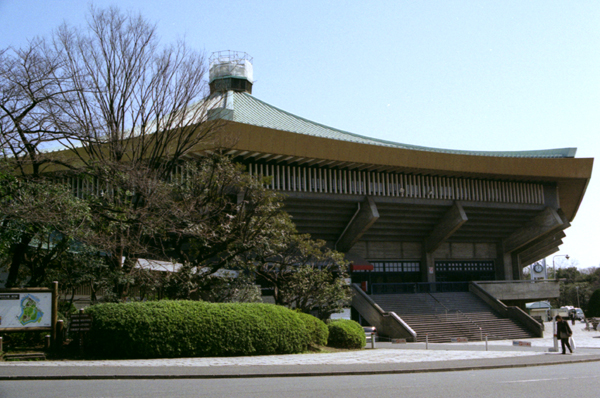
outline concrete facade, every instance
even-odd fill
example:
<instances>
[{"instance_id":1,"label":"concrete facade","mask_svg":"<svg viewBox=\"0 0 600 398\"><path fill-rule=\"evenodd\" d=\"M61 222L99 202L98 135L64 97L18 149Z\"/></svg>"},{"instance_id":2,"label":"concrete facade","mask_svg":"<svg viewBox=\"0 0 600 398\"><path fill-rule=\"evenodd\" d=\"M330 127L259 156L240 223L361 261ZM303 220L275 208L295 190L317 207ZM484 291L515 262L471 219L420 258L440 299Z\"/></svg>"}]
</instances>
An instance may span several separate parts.
<instances>
[{"instance_id":1,"label":"concrete facade","mask_svg":"<svg viewBox=\"0 0 600 398\"><path fill-rule=\"evenodd\" d=\"M489 281L483 282L478 282L479 286L491 295L504 302L521 301L525 301L529 302L545 300L551 298L558 297L560 292L560 283L558 280L538 281L530 281L525 280L521 281L499 281L493 282Z\"/></svg>"},{"instance_id":2,"label":"concrete facade","mask_svg":"<svg viewBox=\"0 0 600 398\"><path fill-rule=\"evenodd\" d=\"M573 148L515 152L475 152L419 147L374 139L338 130L295 116L256 99L246 91L213 92L224 112L213 110L211 115L222 120L223 126L209 146L221 146L235 160L245 165L250 174L270 178L265 186L285 194L285 210L290 213L299 231L326 241L328 246L373 265L373 269L353 274L353 282L447 282L481 280L509 281L521 279L524 267L557 251L566 230L574 219L591 176L593 159L577 159ZM493 288L498 292L506 290L506 297L524 297L531 292L508 285ZM542 294L555 294L551 288ZM206 148L196 148L200 154Z\"/></svg>"}]
</instances>

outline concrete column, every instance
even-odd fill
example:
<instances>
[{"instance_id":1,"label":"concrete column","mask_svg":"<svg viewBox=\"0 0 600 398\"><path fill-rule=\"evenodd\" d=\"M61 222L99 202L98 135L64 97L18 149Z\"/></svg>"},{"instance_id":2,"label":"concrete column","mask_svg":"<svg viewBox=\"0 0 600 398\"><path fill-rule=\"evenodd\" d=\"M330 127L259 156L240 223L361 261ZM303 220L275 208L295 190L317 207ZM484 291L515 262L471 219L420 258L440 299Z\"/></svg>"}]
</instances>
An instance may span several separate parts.
<instances>
[{"instance_id":1,"label":"concrete column","mask_svg":"<svg viewBox=\"0 0 600 398\"><path fill-rule=\"evenodd\" d=\"M421 273L422 275L422 280L429 283L436 282L435 267L435 262L434 258L433 253L424 252L422 259L422 263L423 269Z\"/></svg>"},{"instance_id":2,"label":"concrete column","mask_svg":"<svg viewBox=\"0 0 600 398\"><path fill-rule=\"evenodd\" d=\"M513 280L513 264L512 257L511 253L507 253L499 250L498 255L499 262L498 267L501 272L502 276L501 280Z\"/></svg>"},{"instance_id":3,"label":"concrete column","mask_svg":"<svg viewBox=\"0 0 600 398\"><path fill-rule=\"evenodd\" d=\"M365 200L359 204L359 208L352 218L334 246L337 251L343 252L347 252L359 241L362 236L379 218L377 207L373 199L368 195Z\"/></svg>"},{"instance_id":4,"label":"concrete column","mask_svg":"<svg viewBox=\"0 0 600 398\"><path fill-rule=\"evenodd\" d=\"M522 280L523 275L523 271L521 265L520 267L520 263L519 256L516 254L512 254L511 252L512 272L512 279L515 280Z\"/></svg>"},{"instance_id":5,"label":"concrete column","mask_svg":"<svg viewBox=\"0 0 600 398\"><path fill-rule=\"evenodd\" d=\"M547 206L546 208L535 216L534 219L518 230L514 232L503 241L503 252L513 252L523 248L548 234L559 229L564 229L566 226L560 215L553 209Z\"/></svg>"},{"instance_id":6,"label":"concrete column","mask_svg":"<svg viewBox=\"0 0 600 398\"><path fill-rule=\"evenodd\" d=\"M505 261L504 257L503 246L501 242L499 242L496 246L496 252L497 254L495 264L495 279L500 281L501 280L505 280L506 271L505 268Z\"/></svg>"},{"instance_id":7,"label":"concrete column","mask_svg":"<svg viewBox=\"0 0 600 398\"><path fill-rule=\"evenodd\" d=\"M429 236L425 240L424 242L425 252L433 252L465 223L469 220L468 219L464 210L460 204L455 202L453 206L449 209L435 227Z\"/></svg>"},{"instance_id":8,"label":"concrete column","mask_svg":"<svg viewBox=\"0 0 600 398\"><path fill-rule=\"evenodd\" d=\"M558 187L555 185L549 186L551 185L545 185L544 188L544 203L548 206L554 209L559 209L560 205L558 193Z\"/></svg>"}]
</instances>

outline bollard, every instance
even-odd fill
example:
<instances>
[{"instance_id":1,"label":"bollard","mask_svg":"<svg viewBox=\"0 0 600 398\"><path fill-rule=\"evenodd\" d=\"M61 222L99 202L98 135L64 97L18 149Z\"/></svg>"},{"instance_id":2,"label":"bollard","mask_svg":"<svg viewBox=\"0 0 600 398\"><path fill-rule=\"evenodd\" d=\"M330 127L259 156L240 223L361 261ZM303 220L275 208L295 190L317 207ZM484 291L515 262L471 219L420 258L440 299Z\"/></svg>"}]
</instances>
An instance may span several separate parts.
<instances>
[{"instance_id":1,"label":"bollard","mask_svg":"<svg viewBox=\"0 0 600 398\"><path fill-rule=\"evenodd\" d=\"M3 350L2 337L0 337L0 352L4 351Z\"/></svg>"},{"instance_id":2,"label":"bollard","mask_svg":"<svg viewBox=\"0 0 600 398\"><path fill-rule=\"evenodd\" d=\"M376 348L375 339L375 335L376 335L373 331L371 334L371 348L374 349Z\"/></svg>"},{"instance_id":3,"label":"bollard","mask_svg":"<svg viewBox=\"0 0 600 398\"><path fill-rule=\"evenodd\" d=\"M485 337L485 343L486 351L488 351L488 335L486 332Z\"/></svg>"},{"instance_id":4,"label":"bollard","mask_svg":"<svg viewBox=\"0 0 600 398\"><path fill-rule=\"evenodd\" d=\"M45 348L48 349L50 348L51 344L51 335L45 335Z\"/></svg>"},{"instance_id":5,"label":"bollard","mask_svg":"<svg viewBox=\"0 0 600 398\"><path fill-rule=\"evenodd\" d=\"M479 327L480 335L480 341L484 340L483 339L483 334L482 329L483 328Z\"/></svg>"},{"instance_id":6,"label":"bollard","mask_svg":"<svg viewBox=\"0 0 600 398\"><path fill-rule=\"evenodd\" d=\"M426 333L426 349L428 349L428 333Z\"/></svg>"},{"instance_id":7,"label":"bollard","mask_svg":"<svg viewBox=\"0 0 600 398\"><path fill-rule=\"evenodd\" d=\"M556 318L557 317L553 316L553 336L554 334L553 340L554 346L552 352L558 352L558 346L557 331Z\"/></svg>"}]
</instances>

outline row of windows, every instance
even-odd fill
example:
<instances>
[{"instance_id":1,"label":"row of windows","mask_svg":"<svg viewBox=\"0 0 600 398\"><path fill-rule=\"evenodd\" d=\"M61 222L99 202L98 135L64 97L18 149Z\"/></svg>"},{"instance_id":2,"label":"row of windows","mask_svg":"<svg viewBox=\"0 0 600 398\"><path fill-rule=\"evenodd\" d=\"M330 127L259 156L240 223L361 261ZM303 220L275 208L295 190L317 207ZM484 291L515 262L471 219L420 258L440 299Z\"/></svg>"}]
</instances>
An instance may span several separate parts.
<instances>
[{"instance_id":1,"label":"row of windows","mask_svg":"<svg viewBox=\"0 0 600 398\"><path fill-rule=\"evenodd\" d=\"M378 272L397 273L416 272L420 271L420 262L372 262L373 267L373 271L363 270L357 270L353 272Z\"/></svg>"},{"instance_id":2,"label":"row of windows","mask_svg":"<svg viewBox=\"0 0 600 398\"><path fill-rule=\"evenodd\" d=\"M436 272L481 272L494 271L494 263L491 261L479 261L475 262L435 262L435 268Z\"/></svg>"},{"instance_id":3,"label":"row of windows","mask_svg":"<svg viewBox=\"0 0 600 398\"><path fill-rule=\"evenodd\" d=\"M481 261L461 262L450 261L446 262L435 262L435 268L436 272L487 272L494 271L494 265L493 261ZM368 272L393 273L420 272L420 262L414 262L403 261L399 262L372 262L373 270L356 270L352 272Z\"/></svg>"}]
</instances>

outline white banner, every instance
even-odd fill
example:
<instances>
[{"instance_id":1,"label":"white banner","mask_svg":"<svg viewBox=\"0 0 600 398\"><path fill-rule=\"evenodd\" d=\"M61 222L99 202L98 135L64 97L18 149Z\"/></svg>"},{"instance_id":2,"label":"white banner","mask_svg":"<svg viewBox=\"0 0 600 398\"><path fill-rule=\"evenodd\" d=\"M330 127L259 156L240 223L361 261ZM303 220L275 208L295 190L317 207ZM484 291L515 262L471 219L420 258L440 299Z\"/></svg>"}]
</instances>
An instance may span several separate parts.
<instances>
[{"instance_id":1,"label":"white banner","mask_svg":"<svg viewBox=\"0 0 600 398\"><path fill-rule=\"evenodd\" d=\"M0 293L0 329L8 328L51 327L52 315L52 292L12 292L10 293Z\"/></svg>"}]
</instances>

